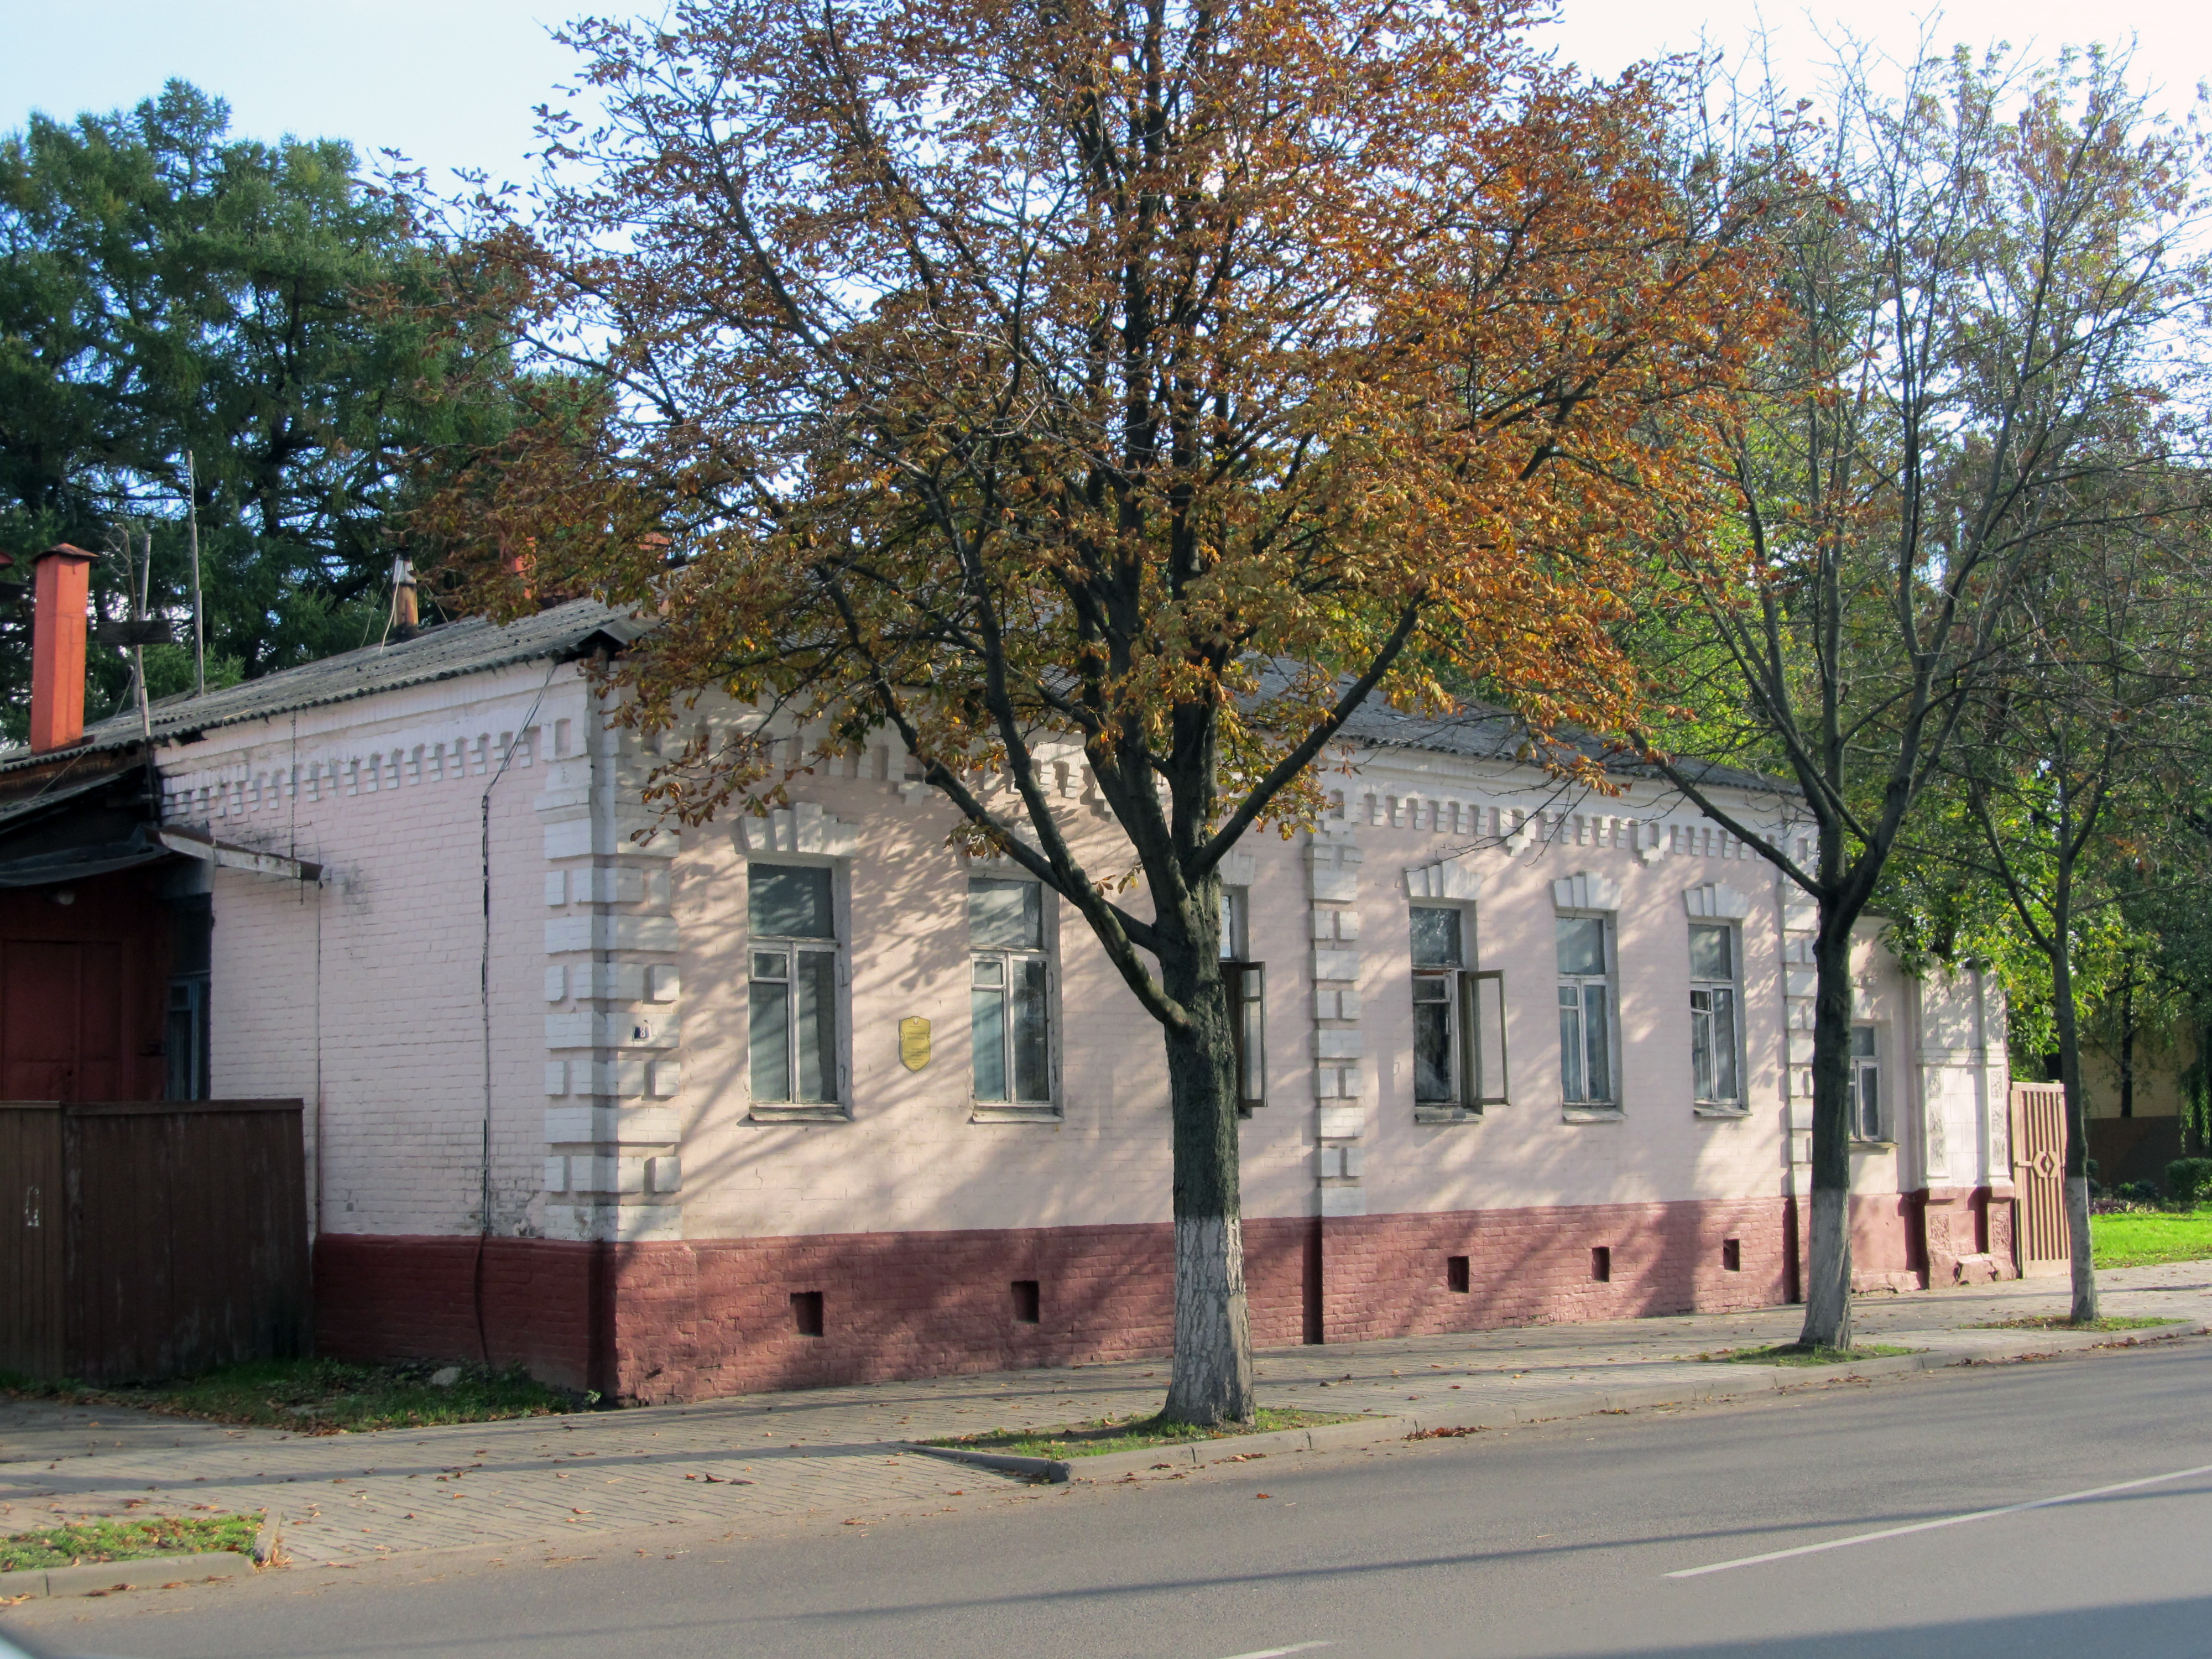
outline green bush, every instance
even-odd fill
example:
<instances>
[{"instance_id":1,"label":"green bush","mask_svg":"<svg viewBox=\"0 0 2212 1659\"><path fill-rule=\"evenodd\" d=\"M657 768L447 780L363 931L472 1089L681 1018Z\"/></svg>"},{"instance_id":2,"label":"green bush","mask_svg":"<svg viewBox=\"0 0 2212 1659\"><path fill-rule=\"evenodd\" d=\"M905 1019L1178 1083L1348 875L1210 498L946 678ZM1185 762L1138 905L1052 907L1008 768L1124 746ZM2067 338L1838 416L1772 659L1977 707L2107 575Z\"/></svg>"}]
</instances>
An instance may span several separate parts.
<instances>
[{"instance_id":1,"label":"green bush","mask_svg":"<svg viewBox=\"0 0 2212 1659\"><path fill-rule=\"evenodd\" d=\"M2169 1198L2178 1203L2194 1205L2212 1200L2212 1158L2186 1158L2169 1162L2166 1171L2166 1187Z\"/></svg>"}]
</instances>

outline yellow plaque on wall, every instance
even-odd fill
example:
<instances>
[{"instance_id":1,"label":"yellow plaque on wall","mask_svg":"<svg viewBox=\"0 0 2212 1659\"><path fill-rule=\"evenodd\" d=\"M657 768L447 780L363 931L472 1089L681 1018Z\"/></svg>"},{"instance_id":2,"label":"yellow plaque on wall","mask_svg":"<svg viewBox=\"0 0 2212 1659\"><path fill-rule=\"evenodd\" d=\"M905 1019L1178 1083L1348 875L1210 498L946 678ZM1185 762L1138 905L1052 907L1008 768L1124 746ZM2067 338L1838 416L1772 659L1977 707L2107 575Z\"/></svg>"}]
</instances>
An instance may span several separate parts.
<instances>
[{"instance_id":1,"label":"yellow plaque on wall","mask_svg":"<svg viewBox=\"0 0 2212 1659\"><path fill-rule=\"evenodd\" d=\"M908 1070L918 1072L928 1064L931 1055L931 1026L928 1019L920 1017L908 1017L901 1021L898 1027L900 1059Z\"/></svg>"}]
</instances>

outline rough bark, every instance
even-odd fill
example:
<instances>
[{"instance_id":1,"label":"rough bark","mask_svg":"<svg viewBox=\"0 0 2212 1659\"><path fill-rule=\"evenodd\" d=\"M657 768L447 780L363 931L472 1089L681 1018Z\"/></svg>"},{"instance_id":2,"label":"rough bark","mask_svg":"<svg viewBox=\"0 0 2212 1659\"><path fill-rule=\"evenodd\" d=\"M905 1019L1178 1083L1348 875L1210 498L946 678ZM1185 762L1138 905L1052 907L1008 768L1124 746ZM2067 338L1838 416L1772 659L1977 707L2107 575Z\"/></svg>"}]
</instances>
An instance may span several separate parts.
<instances>
[{"instance_id":1,"label":"rough bark","mask_svg":"<svg viewBox=\"0 0 2212 1659\"><path fill-rule=\"evenodd\" d=\"M1815 1347L1848 1349L1852 1343L1850 1236L1850 1228L1851 1075L1850 1048L1851 1001L1850 924L1832 918L1825 905L1814 947L1816 971L1809 1246L1805 1254L1805 1316L1800 1341Z\"/></svg>"},{"instance_id":2,"label":"rough bark","mask_svg":"<svg viewBox=\"0 0 2212 1659\"><path fill-rule=\"evenodd\" d=\"M1229 1006L1212 928L1196 927L1208 951L1167 948L1160 957L1167 991L1191 1014L1188 1029L1166 1030L1174 1159L1172 1181L1176 1247L1174 1356L1164 1414L1170 1420L1202 1425L1250 1421L1255 1411L1240 1215L1238 1121ZM1205 901L1218 914L1218 883L1208 881Z\"/></svg>"}]
</instances>

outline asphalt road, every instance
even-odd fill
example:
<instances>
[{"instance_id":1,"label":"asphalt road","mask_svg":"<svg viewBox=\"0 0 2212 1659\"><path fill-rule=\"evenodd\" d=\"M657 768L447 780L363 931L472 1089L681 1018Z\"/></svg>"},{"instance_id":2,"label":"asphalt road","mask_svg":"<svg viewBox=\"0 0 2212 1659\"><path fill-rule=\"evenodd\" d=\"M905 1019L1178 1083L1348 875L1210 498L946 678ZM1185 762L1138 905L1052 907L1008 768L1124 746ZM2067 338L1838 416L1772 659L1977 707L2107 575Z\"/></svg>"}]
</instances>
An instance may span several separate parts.
<instances>
[{"instance_id":1,"label":"asphalt road","mask_svg":"<svg viewBox=\"0 0 2212 1659\"><path fill-rule=\"evenodd\" d=\"M1518 1659L1522 1656L1765 1656L1787 1659L2205 1654L2212 1651L2212 1342L2196 1342L1825 1391L1751 1404L1643 1413L1331 1456L1302 1455L1118 1487L987 1490L947 1514L791 1527L745 1539L631 1535L574 1559L452 1559L270 1576L248 1585L18 1607L15 1626L52 1650L152 1659L250 1659L299 1654L369 1659L738 1656L1209 1659L1305 1651L1330 1659Z\"/></svg>"}]
</instances>

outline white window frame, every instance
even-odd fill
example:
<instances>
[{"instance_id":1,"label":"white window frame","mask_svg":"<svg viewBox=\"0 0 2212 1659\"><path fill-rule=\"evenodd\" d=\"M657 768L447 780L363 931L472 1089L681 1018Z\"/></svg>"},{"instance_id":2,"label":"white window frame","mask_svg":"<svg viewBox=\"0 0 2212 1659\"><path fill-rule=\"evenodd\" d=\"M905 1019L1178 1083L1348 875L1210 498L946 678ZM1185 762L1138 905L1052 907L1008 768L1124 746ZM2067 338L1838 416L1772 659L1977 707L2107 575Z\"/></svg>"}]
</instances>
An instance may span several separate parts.
<instances>
[{"instance_id":1,"label":"white window frame","mask_svg":"<svg viewBox=\"0 0 2212 1659\"><path fill-rule=\"evenodd\" d=\"M746 860L746 996L745 1083L750 1117L763 1121L847 1121L851 1117L848 911L844 872L837 860L803 855L749 857ZM795 993L799 955L827 955L832 958L830 1018L833 1023L831 1048L835 1075L830 1098L820 1101L767 1098L753 1095L752 986L757 982L778 982L756 979L756 955L780 954L784 961L787 999ZM831 935L826 939L817 936L755 935L750 927L752 872L758 867L826 870L829 878ZM795 1090L799 1073L799 1032L787 1000L786 1017L786 1061L787 1085Z\"/></svg>"},{"instance_id":2,"label":"white window frame","mask_svg":"<svg viewBox=\"0 0 2212 1659\"><path fill-rule=\"evenodd\" d=\"M1456 965L1412 964L1409 988L1410 1006L1416 1031L1422 1006L1443 1006L1450 1075L1448 1098L1425 1100L1419 1096L1421 1073L1418 1054L1413 1056L1412 1085L1416 1121L1458 1121L1479 1117L1486 1107L1507 1105L1508 1095L1502 971L1480 969L1475 908L1468 904L1448 902L1413 902L1407 907L1409 950L1415 910L1448 911L1459 917L1460 963Z\"/></svg>"},{"instance_id":3,"label":"white window frame","mask_svg":"<svg viewBox=\"0 0 2212 1659\"><path fill-rule=\"evenodd\" d=\"M1580 1073L1587 1079L1589 1054L1587 987L1595 982L1603 988L1608 1093L1601 1097L1586 1093L1578 1097L1567 1097L1565 1052L1561 1047L1561 1083L1563 1108L1568 1114L1587 1114L1609 1117L1621 1115L1623 1109L1616 916L1612 912L1560 908L1555 911L1556 921L1595 920L1601 924L1604 971L1600 975L1569 975L1559 967L1556 926L1553 959L1555 988L1563 989L1571 984L1577 988L1577 1021L1581 1040ZM1555 989L1554 1006L1559 1006Z\"/></svg>"},{"instance_id":4,"label":"white window frame","mask_svg":"<svg viewBox=\"0 0 2212 1659\"><path fill-rule=\"evenodd\" d=\"M1882 1081L1881 1027L1875 1022L1854 1021L1850 1026L1850 1085L1851 1139L1864 1144L1887 1144L1893 1138L1889 1131L1890 1104ZM1872 1079L1875 1122L1870 1133L1864 1118L1868 1080ZM1869 1053L1862 1055L1858 1051L1858 1032L1868 1032Z\"/></svg>"},{"instance_id":5,"label":"white window frame","mask_svg":"<svg viewBox=\"0 0 2212 1659\"><path fill-rule=\"evenodd\" d=\"M1061 1116L1060 1048L1061 1021L1059 999L1057 896L1042 884L1012 872L971 870L961 890L961 927L969 932L967 954L970 1030L969 1063L972 1121L1058 1121ZM975 1093L973 1012L975 992L994 988L977 983L979 964L988 961L999 964L1001 1000L1012 990L1016 963L1041 961L1044 969L1046 1099L1022 1100L1011 1097L1017 1088L1013 1023L1010 1014L1001 1021L1002 1061L1009 1085L1007 1099L990 1100ZM1037 891L1040 945L1036 948L975 947L969 899L975 882L1024 885Z\"/></svg>"},{"instance_id":6,"label":"white window frame","mask_svg":"<svg viewBox=\"0 0 2212 1659\"><path fill-rule=\"evenodd\" d=\"M1723 918L1696 918L1689 922L1692 937L1699 927L1723 931L1728 937L1731 976L1724 981L1698 978L1692 969L1689 982L1692 1091L1696 1108L1710 1115L1740 1115L1747 1110L1742 988L1742 931L1736 921ZM1736 1092L1731 1097L1708 1093L1697 1087L1700 1044L1710 1047L1711 1011L1698 1009L1697 998L1718 993L1729 998L1732 1059Z\"/></svg>"}]
</instances>

